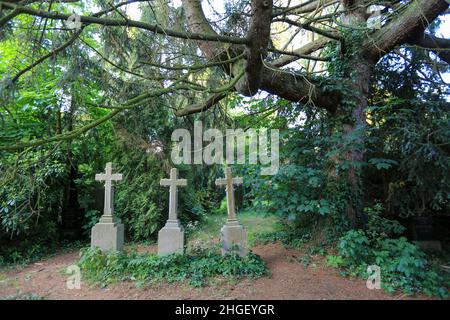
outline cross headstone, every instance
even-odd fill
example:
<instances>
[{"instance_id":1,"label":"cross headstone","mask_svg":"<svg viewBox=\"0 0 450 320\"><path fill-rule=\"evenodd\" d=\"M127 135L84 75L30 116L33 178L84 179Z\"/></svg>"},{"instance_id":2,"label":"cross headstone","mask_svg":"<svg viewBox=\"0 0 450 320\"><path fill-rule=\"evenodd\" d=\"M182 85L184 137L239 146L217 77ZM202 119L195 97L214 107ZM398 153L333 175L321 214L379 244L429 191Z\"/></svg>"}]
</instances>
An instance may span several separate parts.
<instances>
[{"instance_id":1,"label":"cross headstone","mask_svg":"<svg viewBox=\"0 0 450 320\"><path fill-rule=\"evenodd\" d=\"M158 254L162 255L174 253L182 253L184 249L184 230L177 216L178 202L178 187L182 187L187 186L187 179L178 179L178 169L172 168L170 172L170 179L161 179L160 185L163 186L169 187L169 212L168 219L164 227L158 232Z\"/></svg>"},{"instance_id":2,"label":"cross headstone","mask_svg":"<svg viewBox=\"0 0 450 320\"><path fill-rule=\"evenodd\" d=\"M104 210L102 218L101 216L102 221L109 222L114 222L113 212L114 214L114 208L113 204L114 200L114 190L113 181L122 181L122 174L112 174L112 163L108 162L105 169L105 173L97 174L95 176L95 180L98 181L104 182L105 191L104 200Z\"/></svg>"},{"instance_id":3,"label":"cross headstone","mask_svg":"<svg viewBox=\"0 0 450 320\"><path fill-rule=\"evenodd\" d=\"M120 220L114 217L114 208L113 204L114 200L114 190L113 181L122 181L122 174L112 173L113 169L111 161L106 164L105 173L97 174L96 173L95 180L103 182L105 187L104 208L103 214L99 222L92 228L91 235L91 247L97 247L105 251L121 251L123 247L124 235L124 226L120 221Z\"/></svg>"},{"instance_id":4,"label":"cross headstone","mask_svg":"<svg viewBox=\"0 0 450 320\"><path fill-rule=\"evenodd\" d=\"M220 178L215 180L216 186L225 186L226 189L227 205L228 220L232 221L236 220L235 204L234 191L234 185L240 185L244 182L242 177L232 177L231 168L227 167L225 171L225 178Z\"/></svg>"},{"instance_id":5,"label":"cross headstone","mask_svg":"<svg viewBox=\"0 0 450 320\"><path fill-rule=\"evenodd\" d=\"M217 186L226 186L227 210L228 215L226 223L221 229L222 255L232 250L237 246L238 252L242 257L248 254L247 243L247 238L245 230L236 217L234 194L234 185L240 185L244 182L242 177L234 177L233 179L231 168L227 167L225 171L225 178L220 178L215 181Z\"/></svg>"},{"instance_id":6,"label":"cross headstone","mask_svg":"<svg viewBox=\"0 0 450 320\"><path fill-rule=\"evenodd\" d=\"M169 217L168 221L177 221L178 194L178 187L182 187L187 186L187 179L178 179L178 169L172 168L170 172L170 179L161 179L160 184L162 186L166 186L170 187L169 191L170 195L169 206Z\"/></svg>"}]
</instances>

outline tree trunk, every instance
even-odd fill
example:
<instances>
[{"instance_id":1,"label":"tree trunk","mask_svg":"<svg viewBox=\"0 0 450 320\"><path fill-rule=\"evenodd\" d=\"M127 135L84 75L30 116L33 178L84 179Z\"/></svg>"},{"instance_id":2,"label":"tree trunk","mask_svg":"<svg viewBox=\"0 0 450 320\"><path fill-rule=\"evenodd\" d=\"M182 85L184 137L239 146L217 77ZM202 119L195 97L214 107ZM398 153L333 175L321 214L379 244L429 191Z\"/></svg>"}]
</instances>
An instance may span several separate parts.
<instances>
[{"instance_id":1,"label":"tree trunk","mask_svg":"<svg viewBox=\"0 0 450 320\"><path fill-rule=\"evenodd\" d=\"M352 43L343 43L343 49L344 73L345 78L350 80L350 91L349 104L343 106L343 110L345 117L343 131L345 139L350 142L349 148L344 155L344 159L351 163L346 176L351 188L351 197L347 206L347 216L353 228L358 228L363 226L363 220L364 196L360 165L364 158L364 139L366 124L366 111L371 78L375 61L371 61L362 54L361 49ZM343 20L352 28L358 29L366 26L367 20L366 7L358 7L358 2L349 1L346 3L348 12L345 16ZM350 50L348 55L346 50Z\"/></svg>"},{"instance_id":2,"label":"tree trunk","mask_svg":"<svg viewBox=\"0 0 450 320\"><path fill-rule=\"evenodd\" d=\"M351 86L353 93L353 97L355 105L351 111L351 120L344 123L343 130L346 137L351 143L350 148L344 155L345 160L352 163L348 171L347 178L352 190L352 196L347 207L347 215L353 227L361 227L363 214L364 200L364 196L361 173L361 167L358 165L364 160L364 139L366 124L366 116L365 112L368 102L368 96L370 84L370 79L372 72L372 66L364 61L355 64L355 74L353 76L353 82Z\"/></svg>"}]
</instances>

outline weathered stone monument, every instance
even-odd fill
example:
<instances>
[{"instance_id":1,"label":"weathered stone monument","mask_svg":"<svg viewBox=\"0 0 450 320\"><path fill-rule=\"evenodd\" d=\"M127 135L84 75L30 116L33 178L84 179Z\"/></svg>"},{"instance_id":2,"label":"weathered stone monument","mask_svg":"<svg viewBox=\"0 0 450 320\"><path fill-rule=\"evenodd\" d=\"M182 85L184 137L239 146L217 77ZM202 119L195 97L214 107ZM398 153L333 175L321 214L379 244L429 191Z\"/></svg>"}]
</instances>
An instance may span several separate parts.
<instances>
[{"instance_id":1,"label":"weathered stone monument","mask_svg":"<svg viewBox=\"0 0 450 320\"><path fill-rule=\"evenodd\" d=\"M108 162L106 165L105 173L95 175L95 180L100 181L104 181L105 190L104 203L104 212L98 223L91 229L91 248L97 247L104 251L120 251L123 249L124 235L124 226L118 218L114 217L114 209L113 205L114 199L114 192L113 181L118 181L122 180L122 174L112 174L112 163Z\"/></svg>"},{"instance_id":2,"label":"weathered stone monument","mask_svg":"<svg viewBox=\"0 0 450 320\"><path fill-rule=\"evenodd\" d=\"M178 187L182 187L187 185L187 179L178 179L178 171L176 168L172 168L170 172L170 179L161 179L160 184L162 186L166 186L170 187L169 192L170 192L169 209L169 217L164 227L158 232L158 254L162 255L174 253L183 253L184 247L184 230L177 216L178 202Z\"/></svg>"},{"instance_id":3,"label":"weathered stone monument","mask_svg":"<svg viewBox=\"0 0 450 320\"><path fill-rule=\"evenodd\" d=\"M221 230L222 254L234 249L236 247L240 256L245 256L248 252L246 231L236 218L234 195L234 189L233 185L239 185L243 183L243 177L237 177L233 178L231 168L227 167L225 173L225 179L216 179L215 183L218 186L225 186L226 188L227 206L228 218Z\"/></svg>"}]
</instances>

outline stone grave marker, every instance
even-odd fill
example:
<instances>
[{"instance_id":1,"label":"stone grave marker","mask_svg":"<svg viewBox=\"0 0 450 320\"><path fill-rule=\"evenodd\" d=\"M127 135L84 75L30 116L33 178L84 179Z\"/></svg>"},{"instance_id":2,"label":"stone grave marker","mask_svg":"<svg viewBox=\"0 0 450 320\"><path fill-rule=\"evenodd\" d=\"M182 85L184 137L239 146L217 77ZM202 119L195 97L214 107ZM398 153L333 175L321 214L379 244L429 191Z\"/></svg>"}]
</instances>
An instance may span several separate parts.
<instances>
[{"instance_id":1,"label":"stone grave marker","mask_svg":"<svg viewBox=\"0 0 450 320\"><path fill-rule=\"evenodd\" d=\"M174 253L183 253L184 249L184 230L177 216L178 202L178 187L182 187L187 186L187 179L178 179L178 171L176 168L172 168L170 172L170 179L161 179L160 185L170 187L169 192L170 193L169 200L169 217L164 227L158 232L158 255L164 255Z\"/></svg>"},{"instance_id":2,"label":"stone grave marker","mask_svg":"<svg viewBox=\"0 0 450 320\"><path fill-rule=\"evenodd\" d=\"M99 222L91 229L91 248L97 247L104 251L122 251L124 239L124 226L118 218L114 217L114 208L113 204L114 200L114 190L113 181L122 181L122 174L112 173L112 163L110 162L106 164L105 173L95 175L95 180L104 182L105 191L104 204L104 212Z\"/></svg>"},{"instance_id":3,"label":"stone grave marker","mask_svg":"<svg viewBox=\"0 0 450 320\"><path fill-rule=\"evenodd\" d=\"M228 218L221 230L222 255L236 247L240 256L244 256L248 254L246 231L237 219L235 208L234 189L234 185L239 185L243 183L243 177L237 177L233 178L231 168L227 167L225 171L225 178L217 179L215 182L217 186L225 186L226 190Z\"/></svg>"}]
</instances>

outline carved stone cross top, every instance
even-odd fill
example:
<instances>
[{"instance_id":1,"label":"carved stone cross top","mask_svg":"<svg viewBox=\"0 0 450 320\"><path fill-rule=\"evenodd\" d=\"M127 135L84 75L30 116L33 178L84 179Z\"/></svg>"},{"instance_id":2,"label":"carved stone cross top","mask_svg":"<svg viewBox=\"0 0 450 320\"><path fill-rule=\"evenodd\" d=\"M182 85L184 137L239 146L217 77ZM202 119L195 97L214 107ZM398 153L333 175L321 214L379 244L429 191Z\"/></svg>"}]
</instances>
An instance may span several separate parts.
<instances>
[{"instance_id":1,"label":"carved stone cross top","mask_svg":"<svg viewBox=\"0 0 450 320\"><path fill-rule=\"evenodd\" d=\"M236 220L235 204L234 197L234 189L233 185L239 185L243 183L243 178L241 177L237 177L233 178L231 168L227 167L225 173L225 178L220 178L215 180L216 186L226 186L227 206L228 216L228 220Z\"/></svg>"},{"instance_id":2,"label":"carved stone cross top","mask_svg":"<svg viewBox=\"0 0 450 320\"><path fill-rule=\"evenodd\" d=\"M178 168L172 168L170 172L170 179L160 179L160 186L166 186L170 187L169 192L170 192L169 213L169 221L174 222L178 220L177 215L178 199L177 188L187 186L187 179L178 179Z\"/></svg>"},{"instance_id":3,"label":"carved stone cross top","mask_svg":"<svg viewBox=\"0 0 450 320\"><path fill-rule=\"evenodd\" d=\"M102 219L106 217L112 221L112 216L114 212L113 202L114 200L114 192L113 181L118 181L122 180L122 174L112 174L112 163L108 162L105 169L105 173L97 174L95 176L95 180L100 181L104 181L105 188L104 207L104 213Z\"/></svg>"}]
</instances>

